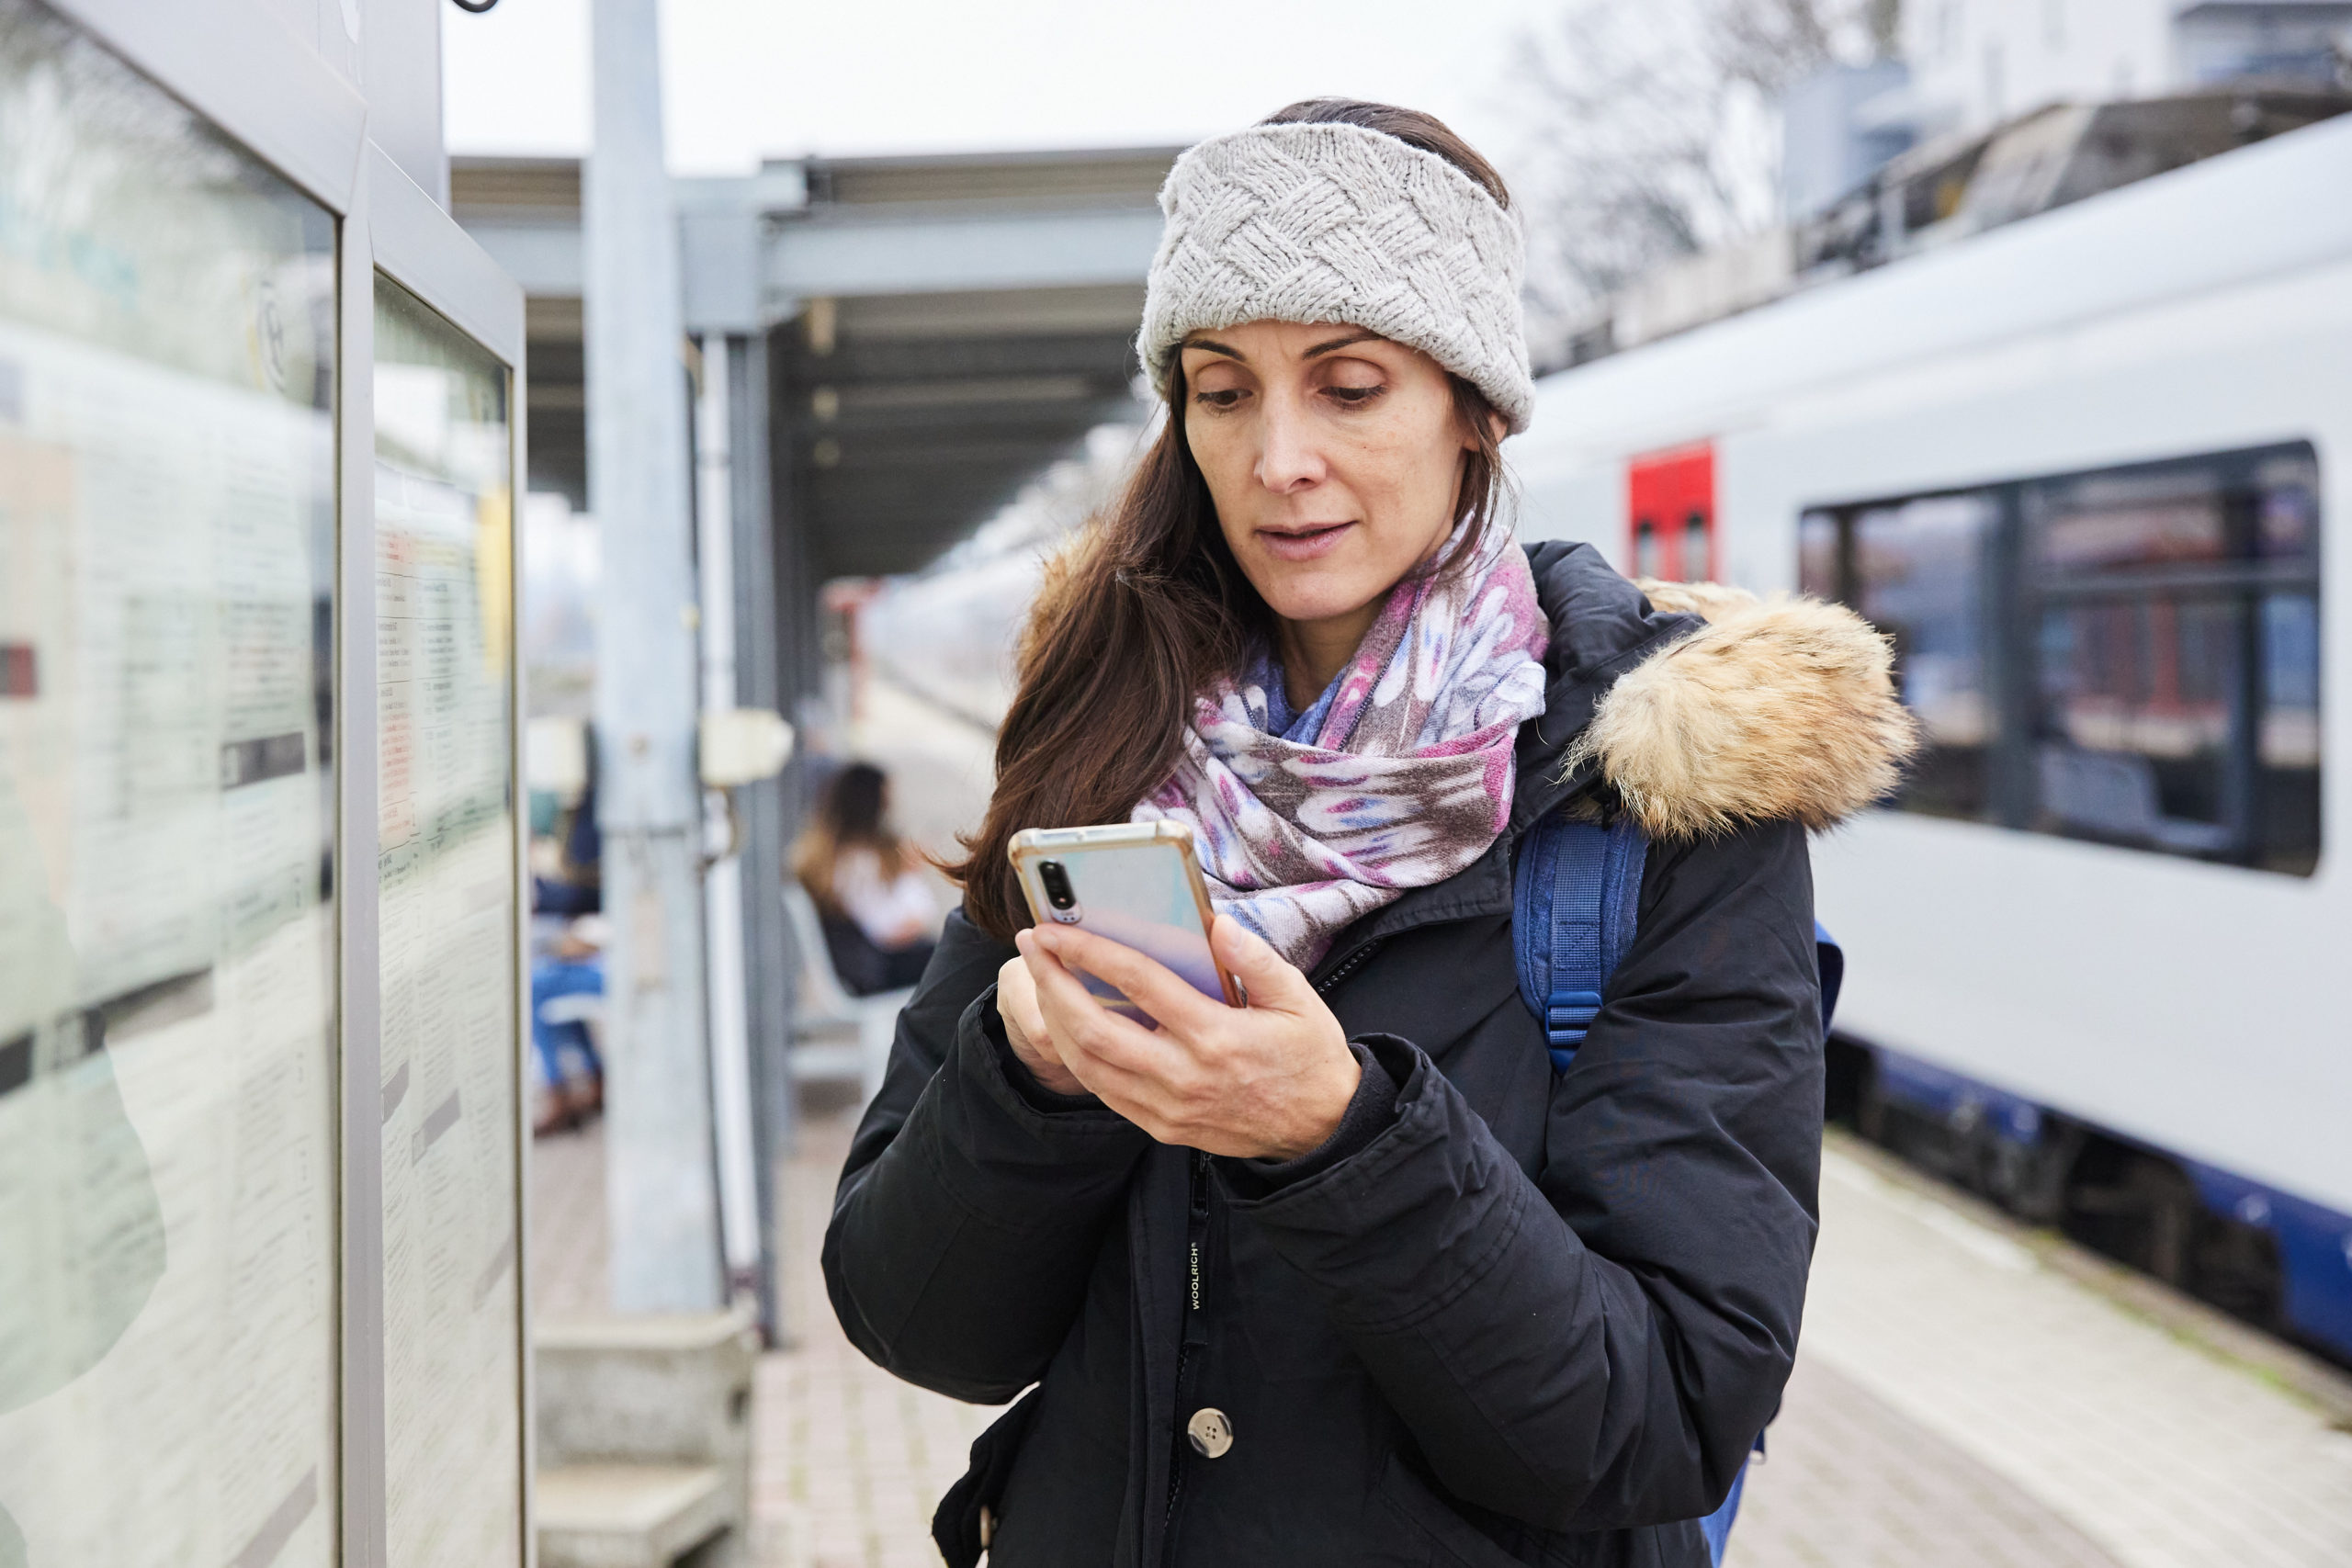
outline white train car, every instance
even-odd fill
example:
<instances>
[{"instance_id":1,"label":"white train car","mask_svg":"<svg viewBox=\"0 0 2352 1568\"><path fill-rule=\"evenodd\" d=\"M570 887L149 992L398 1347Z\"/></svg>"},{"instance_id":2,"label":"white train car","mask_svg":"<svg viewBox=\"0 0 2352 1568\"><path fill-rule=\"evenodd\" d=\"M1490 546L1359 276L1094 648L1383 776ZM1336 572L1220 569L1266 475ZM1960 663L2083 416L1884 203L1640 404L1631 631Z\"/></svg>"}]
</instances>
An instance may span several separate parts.
<instances>
[{"instance_id":1,"label":"white train car","mask_svg":"<svg viewBox=\"0 0 2352 1568\"><path fill-rule=\"evenodd\" d=\"M1818 909L1849 954L1832 1087L1874 1131L2035 1214L2256 1319L2352 1359L2352 888L2339 839L2352 820L2352 118L2311 128L1545 379L1531 433L1511 443L1527 536L1588 538L1623 568L1846 598L1888 631L1930 744L1902 799L1816 846Z\"/></svg>"}]
</instances>

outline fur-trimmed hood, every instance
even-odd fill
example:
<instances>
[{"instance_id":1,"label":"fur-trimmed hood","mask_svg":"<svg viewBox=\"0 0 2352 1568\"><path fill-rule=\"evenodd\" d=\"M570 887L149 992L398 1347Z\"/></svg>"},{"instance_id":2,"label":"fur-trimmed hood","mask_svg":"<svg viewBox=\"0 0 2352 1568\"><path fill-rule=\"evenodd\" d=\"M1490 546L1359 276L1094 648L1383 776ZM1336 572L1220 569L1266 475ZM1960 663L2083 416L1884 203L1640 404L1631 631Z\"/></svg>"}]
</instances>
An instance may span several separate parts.
<instances>
[{"instance_id":1,"label":"fur-trimmed hood","mask_svg":"<svg viewBox=\"0 0 2352 1568\"><path fill-rule=\"evenodd\" d=\"M1520 750L1521 817L1532 816L1597 783L1606 786L1654 840L1711 837L1747 822L1792 819L1815 831L1834 825L1889 794L1917 745L1917 725L1894 695L1888 642L1850 609L1812 599L1758 596L1723 585L1627 582L1588 546L1543 543L1529 548L1541 602L1554 626L1546 715L1523 728Z\"/></svg>"}]
</instances>

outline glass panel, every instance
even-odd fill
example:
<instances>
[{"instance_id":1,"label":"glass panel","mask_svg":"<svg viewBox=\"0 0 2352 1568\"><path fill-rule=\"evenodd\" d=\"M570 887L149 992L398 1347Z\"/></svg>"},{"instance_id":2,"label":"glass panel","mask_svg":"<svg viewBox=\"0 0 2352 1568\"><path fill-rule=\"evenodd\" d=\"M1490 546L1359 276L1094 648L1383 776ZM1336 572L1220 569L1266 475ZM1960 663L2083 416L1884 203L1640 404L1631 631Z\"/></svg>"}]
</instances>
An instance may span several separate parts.
<instances>
[{"instance_id":1,"label":"glass panel","mask_svg":"<svg viewBox=\"0 0 2352 1568\"><path fill-rule=\"evenodd\" d=\"M1684 581L1702 581L1709 578L1712 569L1708 524L1703 514L1692 513L1685 521L1682 534L1679 565Z\"/></svg>"},{"instance_id":2,"label":"glass panel","mask_svg":"<svg viewBox=\"0 0 2352 1568\"><path fill-rule=\"evenodd\" d=\"M2029 487L2029 513L2035 519L2035 560L2044 570L2062 573L2219 561L2232 554L2223 491L2211 469L2199 466L2091 476Z\"/></svg>"},{"instance_id":3,"label":"glass panel","mask_svg":"<svg viewBox=\"0 0 2352 1568\"><path fill-rule=\"evenodd\" d=\"M335 547L334 239L332 217L59 17L28 0L0 0L0 1558L44 1568L331 1563L335 1555L334 905L330 698Z\"/></svg>"},{"instance_id":4,"label":"glass panel","mask_svg":"<svg viewBox=\"0 0 2352 1568\"><path fill-rule=\"evenodd\" d=\"M2309 874L2315 870L2320 844L2320 806L2319 610L2316 593L2274 593L2263 597L2260 615L2263 705L2258 734L2256 825L2262 863L2271 869Z\"/></svg>"},{"instance_id":5,"label":"glass panel","mask_svg":"<svg viewBox=\"0 0 2352 1568\"><path fill-rule=\"evenodd\" d=\"M2225 599L2138 596L2061 604L2044 612L2041 637L2041 741L2036 751L2043 825L2052 829L2201 853L2224 852L2234 840L2228 777L2234 701L2242 678L2237 660L2240 608Z\"/></svg>"},{"instance_id":6,"label":"glass panel","mask_svg":"<svg viewBox=\"0 0 2352 1568\"><path fill-rule=\"evenodd\" d=\"M2303 444L2045 480L2020 487L2039 615L2034 824L2047 830L2305 874L2315 866L2319 835L2318 473L2312 449Z\"/></svg>"},{"instance_id":7,"label":"glass panel","mask_svg":"<svg viewBox=\"0 0 2352 1568\"><path fill-rule=\"evenodd\" d=\"M1899 805L1928 814L1973 818L1985 814L1989 800L1990 750L1996 738L1996 709L1986 684L1984 645L1986 616L1985 549L1999 517L1998 502L1985 491L1928 498L1862 510L1853 522L1851 600L1857 609L1894 638L1900 694L1921 722L1925 745L1905 783Z\"/></svg>"},{"instance_id":8,"label":"glass panel","mask_svg":"<svg viewBox=\"0 0 2352 1568\"><path fill-rule=\"evenodd\" d=\"M1634 575L1638 578L1664 581L1666 572L1661 542L1656 526L1647 519L1635 525Z\"/></svg>"},{"instance_id":9,"label":"glass panel","mask_svg":"<svg viewBox=\"0 0 2352 1568\"><path fill-rule=\"evenodd\" d=\"M511 695L512 507L506 371L415 298L379 276L375 309L384 1201L389 1551L393 1568L519 1562L521 1544L516 1055L515 852Z\"/></svg>"},{"instance_id":10,"label":"glass panel","mask_svg":"<svg viewBox=\"0 0 2352 1568\"><path fill-rule=\"evenodd\" d=\"M1838 513L1817 508L1802 513L1799 525L1799 585L1801 593L1822 600L1842 600L1848 589L1842 579L1839 562L1843 532Z\"/></svg>"},{"instance_id":11,"label":"glass panel","mask_svg":"<svg viewBox=\"0 0 2352 1568\"><path fill-rule=\"evenodd\" d=\"M1904 807L2309 875L2320 849L2320 475L2312 446L2296 443L1988 487L1962 494L1813 508L1799 517L1799 570L1804 592L1849 602L1894 638L1902 695L1920 718L1928 743L1896 804ZM2024 628L2017 639L1996 638L2002 625Z\"/></svg>"},{"instance_id":12,"label":"glass panel","mask_svg":"<svg viewBox=\"0 0 2352 1568\"><path fill-rule=\"evenodd\" d=\"M2257 522L2256 553L2267 562L2290 563L2316 571L2320 537L2317 463L2308 446L2264 456L2252 465L2251 480Z\"/></svg>"}]
</instances>

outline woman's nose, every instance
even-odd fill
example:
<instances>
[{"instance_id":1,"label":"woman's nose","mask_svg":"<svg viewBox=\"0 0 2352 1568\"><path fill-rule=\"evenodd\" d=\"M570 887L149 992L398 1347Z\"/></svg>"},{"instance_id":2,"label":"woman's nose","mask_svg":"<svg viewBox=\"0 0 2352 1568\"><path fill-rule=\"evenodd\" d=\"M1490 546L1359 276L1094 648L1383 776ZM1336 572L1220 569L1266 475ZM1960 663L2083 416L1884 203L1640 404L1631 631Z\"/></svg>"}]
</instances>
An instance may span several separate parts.
<instances>
[{"instance_id":1,"label":"woman's nose","mask_svg":"<svg viewBox=\"0 0 2352 1568\"><path fill-rule=\"evenodd\" d=\"M1327 468L1306 410L1293 400L1269 396L1264 400L1261 420L1261 446L1257 477L1265 488L1277 494L1290 493L1322 480Z\"/></svg>"}]
</instances>

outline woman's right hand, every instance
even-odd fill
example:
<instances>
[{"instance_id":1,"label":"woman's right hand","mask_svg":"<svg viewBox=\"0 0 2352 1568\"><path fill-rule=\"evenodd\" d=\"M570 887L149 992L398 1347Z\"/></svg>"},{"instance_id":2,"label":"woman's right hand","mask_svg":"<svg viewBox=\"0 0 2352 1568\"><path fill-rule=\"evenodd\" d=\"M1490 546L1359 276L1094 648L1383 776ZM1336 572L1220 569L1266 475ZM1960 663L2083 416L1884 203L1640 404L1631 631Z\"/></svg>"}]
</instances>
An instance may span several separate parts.
<instances>
[{"instance_id":1,"label":"woman's right hand","mask_svg":"<svg viewBox=\"0 0 2352 1568\"><path fill-rule=\"evenodd\" d=\"M1089 1092L1063 1062L1044 1019L1038 1000L1035 980L1025 960L1016 955L1000 968L997 1007L1013 1054L1046 1089L1061 1095L1082 1096Z\"/></svg>"}]
</instances>

